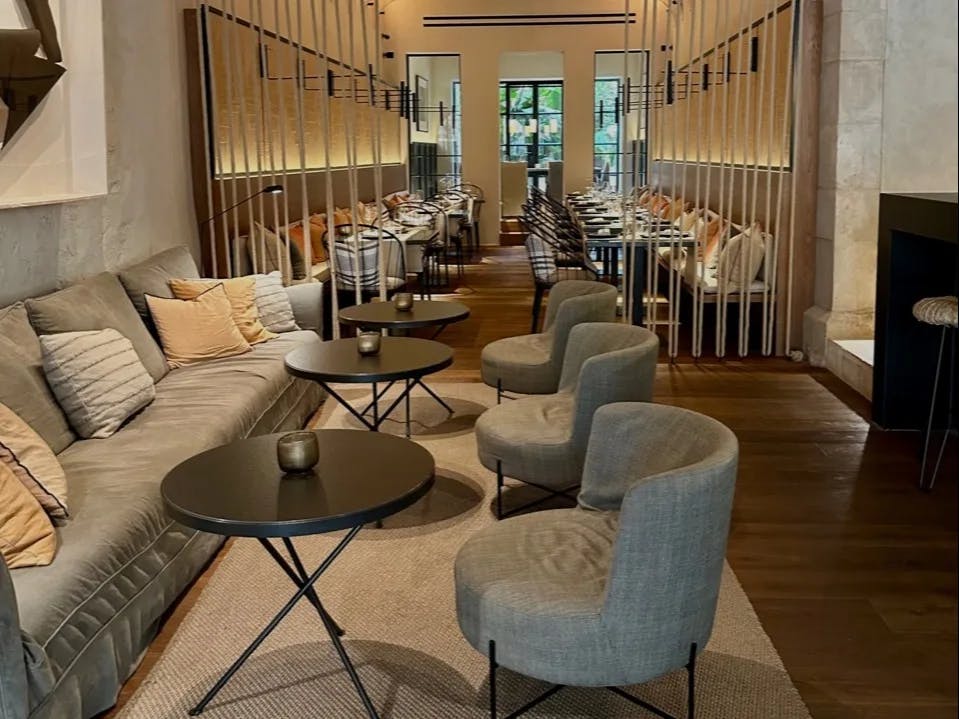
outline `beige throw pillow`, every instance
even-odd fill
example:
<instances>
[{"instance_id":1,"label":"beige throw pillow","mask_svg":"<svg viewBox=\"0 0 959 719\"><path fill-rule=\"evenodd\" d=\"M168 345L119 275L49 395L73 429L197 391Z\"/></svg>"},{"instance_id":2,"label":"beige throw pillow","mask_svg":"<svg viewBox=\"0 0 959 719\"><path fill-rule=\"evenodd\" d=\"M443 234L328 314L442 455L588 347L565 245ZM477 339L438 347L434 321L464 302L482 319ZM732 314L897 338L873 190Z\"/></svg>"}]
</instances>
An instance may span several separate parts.
<instances>
[{"instance_id":1,"label":"beige throw pillow","mask_svg":"<svg viewBox=\"0 0 959 719\"><path fill-rule=\"evenodd\" d=\"M722 286L727 290L736 290L749 287L752 282L756 279L763 264L765 252L764 235L758 225L754 225L729 240L724 247L719 259L716 276Z\"/></svg>"},{"instance_id":2,"label":"beige throw pillow","mask_svg":"<svg viewBox=\"0 0 959 719\"><path fill-rule=\"evenodd\" d=\"M279 271L275 271L269 274L255 274L255 299L262 324L267 330L277 333L295 331L300 329L296 322L291 302L282 281Z\"/></svg>"},{"instance_id":3,"label":"beige throw pillow","mask_svg":"<svg viewBox=\"0 0 959 719\"><path fill-rule=\"evenodd\" d=\"M148 306L158 331L169 366L176 368L199 362L241 354L250 351L250 344L246 341L233 320L231 304L222 285L218 284L192 300L165 299L146 295Z\"/></svg>"},{"instance_id":4,"label":"beige throw pillow","mask_svg":"<svg viewBox=\"0 0 959 719\"><path fill-rule=\"evenodd\" d=\"M0 463L7 467L27 488L47 513L55 520L68 517L66 477L57 458L43 440L19 417L5 405L0 404Z\"/></svg>"},{"instance_id":5,"label":"beige throw pillow","mask_svg":"<svg viewBox=\"0 0 959 719\"><path fill-rule=\"evenodd\" d=\"M130 341L113 328L98 331L70 332L40 336L44 369L47 381L77 434L84 438L105 438L114 434L126 420L151 403L155 396L154 383Z\"/></svg>"},{"instance_id":6,"label":"beige throw pillow","mask_svg":"<svg viewBox=\"0 0 959 719\"><path fill-rule=\"evenodd\" d=\"M57 548L57 537L52 523L37 500L5 463L0 462L0 555L10 569L47 565L52 562Z\"/></svg>"},{"instance_id":7,"label":"beige throw pillow","mask_svg":"<svg viewBox=\"0 0 959 719\"><path fill-rule=\"evenodd\" d=\"M256 299L256 281L253 276L220 280L212 279L170 279L169 285L176 299L185 300L192 300L221 283L231 304L232 317L244 338L251 344L264 342L277 336L262 325Z\"/></svg>"}]
</instances>

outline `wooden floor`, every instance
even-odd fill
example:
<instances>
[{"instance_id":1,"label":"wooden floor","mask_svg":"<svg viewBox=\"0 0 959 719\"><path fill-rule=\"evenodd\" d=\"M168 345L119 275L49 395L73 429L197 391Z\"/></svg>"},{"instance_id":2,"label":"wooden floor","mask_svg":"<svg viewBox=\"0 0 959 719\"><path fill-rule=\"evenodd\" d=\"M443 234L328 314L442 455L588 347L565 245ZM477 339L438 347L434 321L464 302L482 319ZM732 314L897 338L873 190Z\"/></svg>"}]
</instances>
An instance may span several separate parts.
<instances>
[{"instance_id":1,"label":"wooden floor","mask_svg":"<svg viewBox=\"0 0 959 719\"><path fill-rule=\"evenodd\" d=\"M915 487L918 470L917 436L906 433L882 433L869 427L868 404L825 372L781 360L752 359L744 361L687 361L659 366L655 401L696 409L722 420L736 432L741 442L741 464L728 553L731 563L815 719L954 719L957 715L957 474L955 444L933 494L920 493ZM492 339L528 332L532 285L522 247L492 250L481 262L470 266L457 295L473 309L470 320L449 328L441 339L455 348L455 364L436 378L451 381L478 381L480 350ZM137 673L123 689L120 706L145 677L216 567L215 561L177 605ZM709 717L707 696L701 697L702 717Z\"/></svg>"}]
</instances>

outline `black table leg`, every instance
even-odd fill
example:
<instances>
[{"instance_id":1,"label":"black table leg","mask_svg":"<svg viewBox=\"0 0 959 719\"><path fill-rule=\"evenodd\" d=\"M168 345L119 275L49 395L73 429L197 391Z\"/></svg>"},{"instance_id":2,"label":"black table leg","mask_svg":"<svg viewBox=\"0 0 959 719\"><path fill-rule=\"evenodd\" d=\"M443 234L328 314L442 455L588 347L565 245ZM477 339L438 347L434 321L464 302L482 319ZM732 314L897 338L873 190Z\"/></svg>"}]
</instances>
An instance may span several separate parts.
<instances>
[{"instance_id":1,"label":"black table leg","mask_svg":"<svg viewBox=\"0 0 959 719\"><path fill-rule=\"evenodd\" d=\"M383 398L388 391L395 385L395 381L388 383L384 389L378 393L376 391L376 386L374 383L374 399L360 412L363 416L367 415L375 406L378 401Z\"/></svg>"},{"instance_id":2,"label":"black table leg","mask_svg":"<svg viewBox=\"0 0 959 719\"><path fill-rule=\"evenodd\" d=\"M413 382L413 386L419 385L423 389L436 401L446 409L449 414L454 414L454 409L449 405L430 388L422 381L422 378L416 378Z\"/></svg>"},{"instance_id":3,"label":"black table leg","mask_svg":"<svg viewBox=\"0 0 959 719\"><path fill-rule=\"evenodd\" d=\"M624 288L628 286L630 276L634 277L634 281L631 296L631 300L633 311L633 324L639 326L643 325L645 310L644 299L646 287L646 274L647 252L645 247L629 247L625 253L624 274L623 280ZM635 274L631 268L631 264L635 260Z\"/></svg>"},{"instance_id":4,"label":"black table leg","mask_svg":"<svg viewBox=\"0 0 959 719\"><path fill-rule=\"evenodd\" d=\"M296 592L293 596L221 677L196 706L189 711L190 716L199 715L267 637L271 634L299 601L312 592L316 582L331 565L353 539L362 527L358 525L349 531L312 574L303 576ZM319 606L319 616L351 680L370 719L379 719L379 716L361 681L359 676L342 643L336 625L319 603L317 598L315 606ZM302 569L302 564L291 543L287 544L295 565ZM281 567L285 566L289 569L285 562L280 562Z\"/></svg>"},{"instance_id":5,"label":"black table leg","mask_svg":"<svg viewBox=\"0 0 959 719\"><path fill-rule=\"evenodd\" d=\"M359 412L355 409L340 395L325 382L319 382L326 392L347 410L370 431L378 431L379 421L375 424L370 422Z\"/></svg>"},{"instance_id":6,"label":"black table leg","mask_svg":"<svg viewBox=\"0 0 959 719\"><path fill-rule=\"evenodd\" d=\"M307 580L308 576L300 559L294 548L290 539L284 537L283 541L294 564L293 568L268 539L259 538L259 542L275 561L284 571L298 589ZM310 587L306 594L307 599L321 615L326 615L334 625L339 636L343 636L345 632L336 623L321 604L314 588Z\"/></svg>"},{"instance_id":7,"label":"black table leg","mask_svg":"<svg viewBox=\"0 0 959 719\"><path fill-rule=\"evenodd\" d=\"M411 383L408 378L405 382L406 387L405 394L405 401L406 437L408 440L411 436L411 421L410 398Z\"/></svg>"}]
</instances>

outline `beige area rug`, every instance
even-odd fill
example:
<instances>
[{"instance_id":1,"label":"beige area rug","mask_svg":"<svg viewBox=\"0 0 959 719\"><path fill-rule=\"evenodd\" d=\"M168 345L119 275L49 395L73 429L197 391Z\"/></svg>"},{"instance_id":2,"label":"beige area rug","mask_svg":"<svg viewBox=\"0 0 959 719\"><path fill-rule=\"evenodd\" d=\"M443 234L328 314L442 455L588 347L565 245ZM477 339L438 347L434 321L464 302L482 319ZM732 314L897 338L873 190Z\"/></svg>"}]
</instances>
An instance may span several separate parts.
<instances>
[{"instance_id":1,"label":"beige area rug","mask_svg":"<svg viewBox=\"0 0 959 719\"><path fill-rule=\"evenodd\" d=\"M471 425L484 408L495 403L495 391L478 384L439 384L434 387L457 411L452 418L418 389L412 402L415 438L434 454L438 481L429 496L379 529L365 528L316 585L327 608L347 632L344 642L382 716L415 719L487 718L487 659L472 649L461 636L455 616L452 565L458 549L473 532L494 522L491 511L496 477L478 464ZM125 719L182 717L293 593L292 584L254 540L236 540L163 655L121 715ZM294 610L202 714L215 719L246 717L348 719L366 715L312 608L304 602ZM726 568L713 638L699 661L697 717L728 719L808 719L809 715L733 572ZM565 689L529 713L530 717L568 718L653 716L605 690ZM681 671L632 690L677 716L684 716L685 673ZM503 670L498 676L501 716L519 707L547 686ZM341 536L324 535L295 541L311 571ZM330 399L317 422L320 427L356 427L356 422ZM355 388L343 390L357 405L368 394ZM527 495L517 489L506 498L507 505L524 501ZM400 435L404 425L388 420L383 429Z\"/></svg>"}]
</instances>

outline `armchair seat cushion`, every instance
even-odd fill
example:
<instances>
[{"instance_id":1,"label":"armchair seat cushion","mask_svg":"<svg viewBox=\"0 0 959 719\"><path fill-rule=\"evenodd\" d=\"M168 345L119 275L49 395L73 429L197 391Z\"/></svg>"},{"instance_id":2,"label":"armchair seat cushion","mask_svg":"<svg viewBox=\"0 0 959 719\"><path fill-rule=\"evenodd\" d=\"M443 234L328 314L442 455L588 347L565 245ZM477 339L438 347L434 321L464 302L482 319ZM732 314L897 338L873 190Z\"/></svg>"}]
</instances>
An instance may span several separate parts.
<instances>
[{"instance_id":1,"label":"armchair seat cushion","mask_svg":"<svg viewBox=\"0 0 959 719\"><path fill-rule=\"evenodd\" d=\"M575 397L571 391L551 395L523 398L492 407L481 415L475 426L479 458L482 464L492 471L496 471L496 463L500 460L504 476L520 478L527 482L557 489L564 489L578 484L582 473L582 459L574 449L572 434Z\"/></svg>"},{"instance_id":2,"label":"armchair seat cushion","mask_svg":"<svg viewBox=\"0 0 959 719\"><path fill-rule=\"evenodd\" d=\"M496 642L497 660L504 666L528 676L555 683L579 686L602 686L620 672L602 615L608 575L617 531L618 513L575 510L551 510L504 520L473 535L460 550L455 563L456 594L458 621L466 639L479 651L487 654L489 639ZM577 662L567 660L576 655Z\"/></svg>"},{"instance_id":3,"label":"armchair seat cushion","mask_svg":"<svg viewBox=\"0 0 959 719\"><path fill-rule=\"evenodd\" d=\"M557 391L558 373L551 368L551 352L553 337L549 332L501 339L484 346L481 355L482 376L485 383L492 386L497 386L497 382L501 380L503 390L523 394L546 394Z\"/></svg>"}]
</instances>

